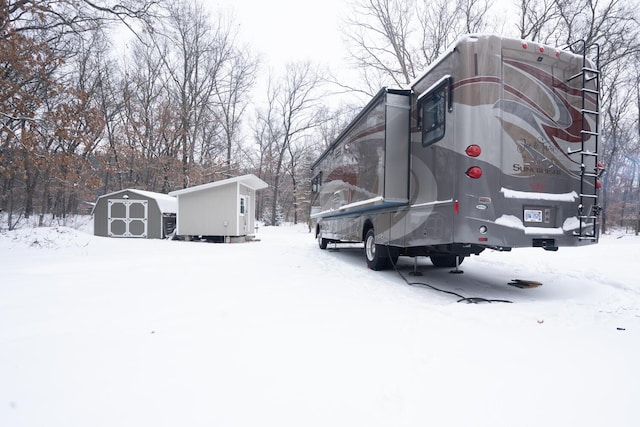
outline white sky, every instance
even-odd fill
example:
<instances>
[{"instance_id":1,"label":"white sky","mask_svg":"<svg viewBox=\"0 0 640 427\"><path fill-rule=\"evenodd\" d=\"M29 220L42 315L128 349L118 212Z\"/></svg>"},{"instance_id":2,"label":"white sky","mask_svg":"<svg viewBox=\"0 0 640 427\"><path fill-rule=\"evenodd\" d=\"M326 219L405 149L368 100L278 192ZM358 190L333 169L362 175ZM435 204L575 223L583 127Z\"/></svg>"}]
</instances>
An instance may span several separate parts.
<instances>
[{"instance_id":1,"label":"white sky","mask_svg":"<svg viewBox=\"0 0 640 427\"><path fill-rule=\"evenodd\" d=\"M310 1L306 0L273 0L267 1L257 0L221 0L211 6L215 8L218 5L235 11L235 20L240 26L240 36L248 41L263 57L265 63L277 67L291 61L309 59L317 63L334 65L344 57L344 45L339 27L341 23L341 18L348 7L348 2L341 0Z\"/></svg>"}]
</instances>

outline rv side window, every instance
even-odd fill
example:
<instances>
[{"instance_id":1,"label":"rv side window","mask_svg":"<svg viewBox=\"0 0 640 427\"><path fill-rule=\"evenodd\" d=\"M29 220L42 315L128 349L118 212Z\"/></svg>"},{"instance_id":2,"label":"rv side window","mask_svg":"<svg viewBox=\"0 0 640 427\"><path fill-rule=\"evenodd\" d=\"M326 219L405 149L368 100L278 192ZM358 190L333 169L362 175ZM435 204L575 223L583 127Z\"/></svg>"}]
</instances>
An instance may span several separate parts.
<instances>
[{"instance_id":1,"label":"rv side window","mask_svg":"<svg viewBox=\"0 0 640 427\"><path fill-rule=\"evenodd\" d=\"M425 147L438 141L444 137L445 130L446 102L448 84L443 84L426 96L421 100L422 112L422 145Z\"/></svg>"},{"instance_id":2,"label":"rv side window","mask_svg":"<svg viewBox=\"0 0 640 427\"><path fill-rule=\"evenodd\" d=\"M320 191L320 187L322 183L322 172L320 172L312 179L311 184L311 189L312 193L317 193Z\"/></svg>"}]
</instances>

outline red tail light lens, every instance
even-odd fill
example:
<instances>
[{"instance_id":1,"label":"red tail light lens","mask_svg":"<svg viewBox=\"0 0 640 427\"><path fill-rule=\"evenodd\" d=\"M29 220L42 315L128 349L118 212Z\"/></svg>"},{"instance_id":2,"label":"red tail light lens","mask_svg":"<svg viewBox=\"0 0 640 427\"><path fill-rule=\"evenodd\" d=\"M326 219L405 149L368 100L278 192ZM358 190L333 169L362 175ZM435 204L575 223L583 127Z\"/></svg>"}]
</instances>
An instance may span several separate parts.
<instances>
[{"instance_id":1,"label":"red tail light lens","mask_svg":"<svg viewBox=\"0 0 640 427\"><path fill-rule=\"evenodd\" d=\"M596 189L600 189L602 186L601 181L598 179L596 179L596 183L595 185Z\"/></svg>"},{"instance_id":2,"label":"red tail light lens","mask_svg":"<svg viewBox=\"0 0 640 427\"><path fill-rule=\"evenodd\" d=\"M481 177L483 172L481 168L476 166L472 166L474 167L470 167L466 172L466 175L473 179L477 179Z\"/></svg>"},{"instance_id":3,"label":"red tail light lens","mask_svg":"<svg viewBox=\"0 0 640 427\"><path fill-rule=\"evenodd\" d=\"M481 152L481 147L475 144L474 144L468 146L465 151L466 154L471 157L476 157L480 156Z\"/></svg>"}]
</instances>

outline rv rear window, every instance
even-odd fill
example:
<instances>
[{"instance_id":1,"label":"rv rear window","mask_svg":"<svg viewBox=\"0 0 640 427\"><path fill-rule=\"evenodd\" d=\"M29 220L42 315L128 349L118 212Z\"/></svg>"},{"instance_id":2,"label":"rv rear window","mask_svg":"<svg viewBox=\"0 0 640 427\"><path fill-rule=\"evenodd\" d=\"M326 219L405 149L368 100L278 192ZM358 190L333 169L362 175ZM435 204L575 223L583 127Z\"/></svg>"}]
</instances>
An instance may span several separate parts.
<instances>
[{"instance_id":1,"label":"rv rear window","mask_svg":"<svg viewBox=\"0 0 640 427\"><path fill-rule=\"evenodd\" d=\"M446 94L448 86L446 84L438 87L431 93L422 98L421 102L422 110L422 145L425 147L438 141L444 137L445 130Z\"/></svg>"},{"instance_id":2,"label":"rv rear window","mask_svg":"<svg viewBox=\"0 0 640 427\"><path fill-rule=\"evenodd\" d=\"M312 185L311 187L312 193L316 193L320 192L320 188L322 184L322 171L321 171L312 179L311 183Z\"/></svg>"}]
</instances>

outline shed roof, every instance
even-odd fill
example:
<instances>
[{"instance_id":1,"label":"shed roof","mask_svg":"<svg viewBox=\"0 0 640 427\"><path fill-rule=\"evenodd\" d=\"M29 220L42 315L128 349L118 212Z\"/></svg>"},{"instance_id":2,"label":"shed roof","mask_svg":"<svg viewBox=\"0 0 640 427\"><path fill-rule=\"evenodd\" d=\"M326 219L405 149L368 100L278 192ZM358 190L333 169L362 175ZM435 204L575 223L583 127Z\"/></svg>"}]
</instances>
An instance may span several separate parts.
<instances>
[{"instance_id":1,"label":"shed roof","mask_svg":"<svg viewBox=\"0 0 640 427\"><path fill-rule=\"evenodd\" d=\"M169 196L178 196L184 194L200 191L234 183L240 183L254 190L260 190L268 187L268 184L259 178L252 174L249 174L241 176L235 177L200 185L170 192Z\"/></svg>"},{"instance_id":2,"label":"shed roof","mask_svg":"<svg viewBox=\"0 0 640 427\"><path fill-rule=\"evenodd\" d=\"M100 198L110 197L124 192L126 191L138 194L142 196L156 200L159 208L162 213L177 213L177 199L170 195L162 193L158 193L144 190L132 189L124 189L110 193L109 193L99 197Z\"/></svg>"}]
</instances>

